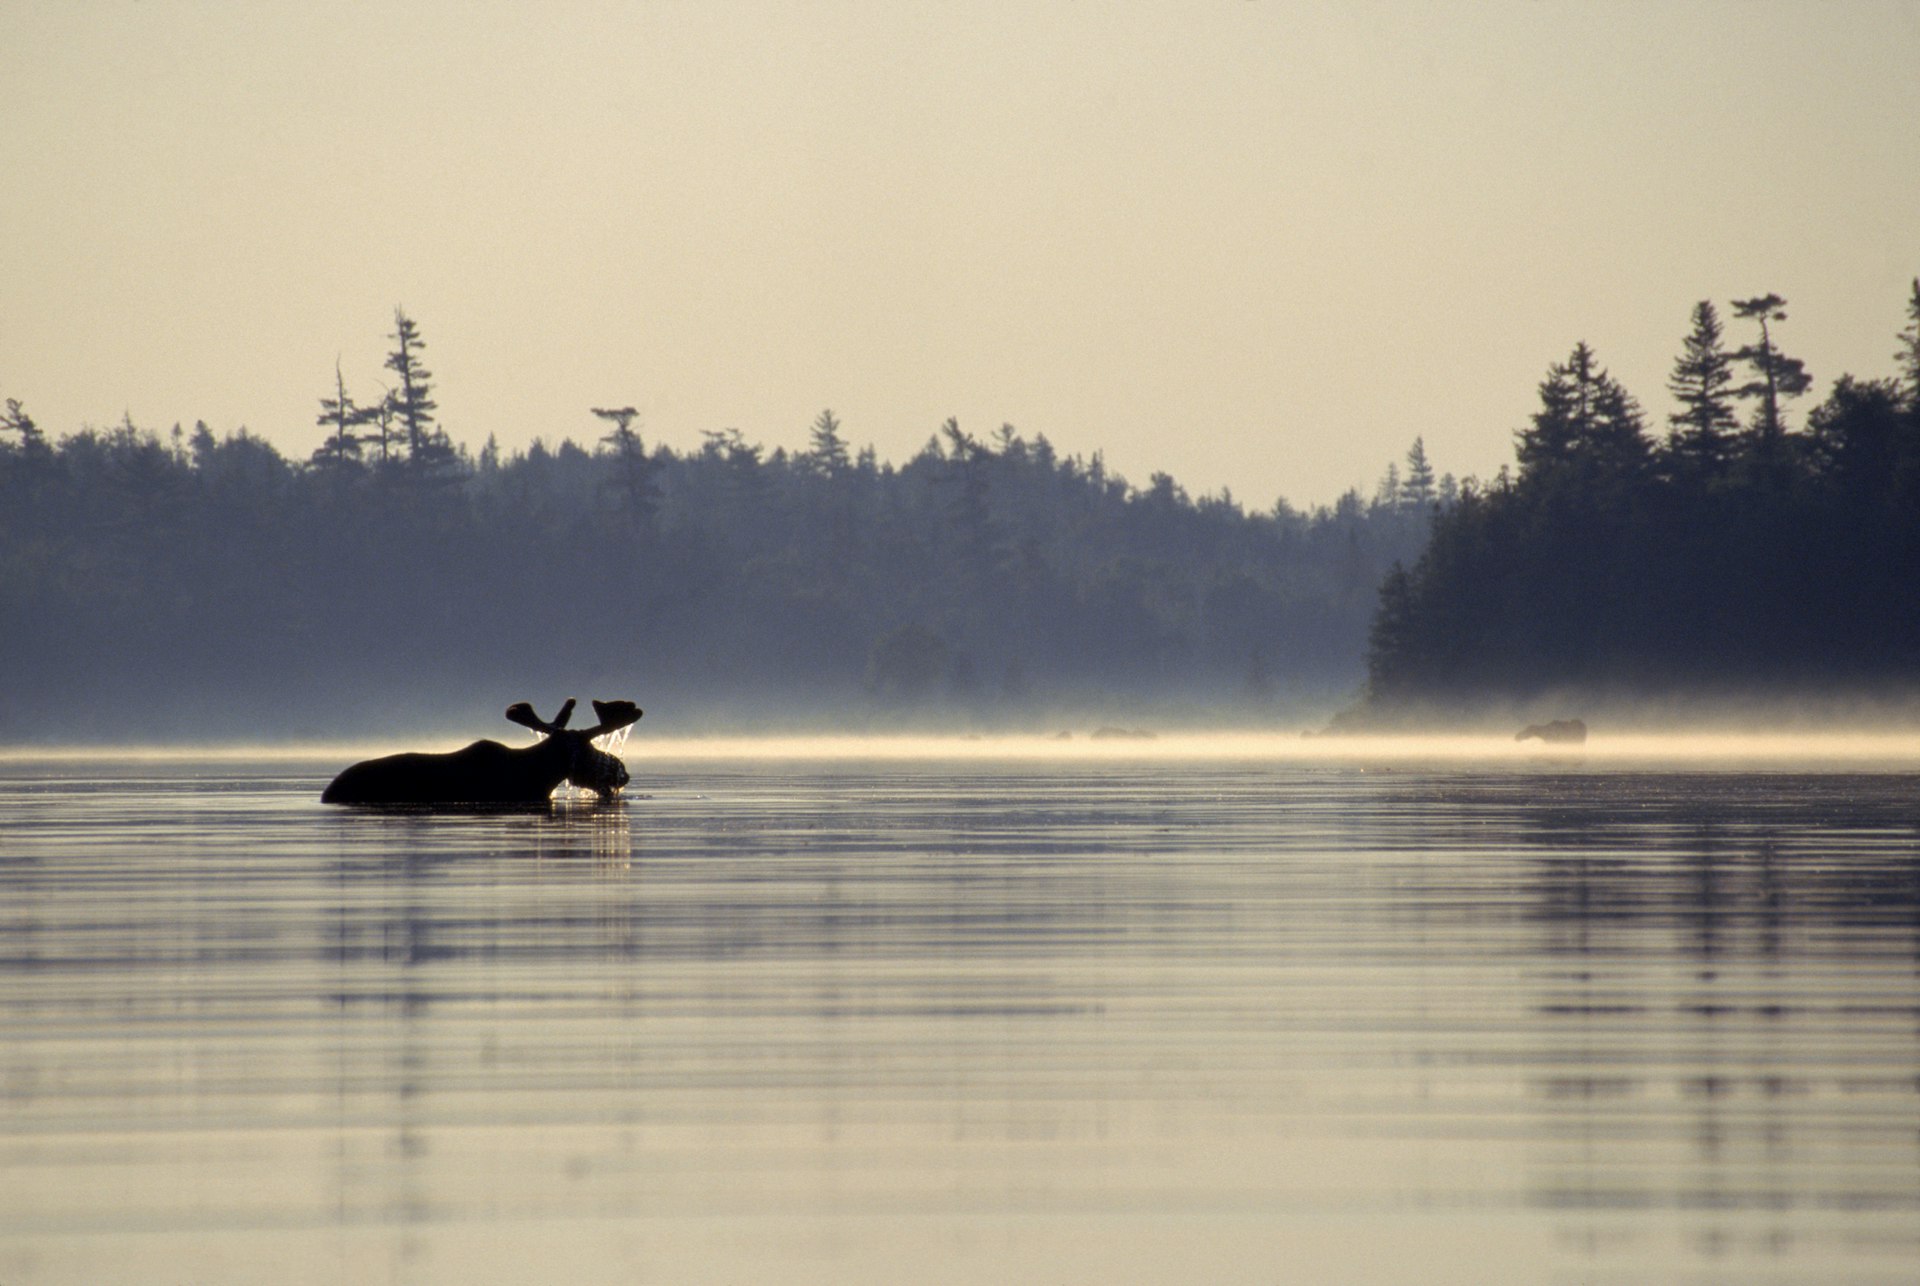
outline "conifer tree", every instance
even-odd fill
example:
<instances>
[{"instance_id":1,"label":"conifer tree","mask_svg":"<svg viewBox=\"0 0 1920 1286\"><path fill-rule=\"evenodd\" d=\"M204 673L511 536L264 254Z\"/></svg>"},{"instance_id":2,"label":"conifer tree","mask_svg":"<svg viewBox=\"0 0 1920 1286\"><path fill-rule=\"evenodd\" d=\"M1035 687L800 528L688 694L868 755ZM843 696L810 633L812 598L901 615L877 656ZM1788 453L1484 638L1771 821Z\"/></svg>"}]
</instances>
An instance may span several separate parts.
<instances>
[{"instance_id":1,"label":"conifer tree","mask_svg":"<svg viewBox=\"0 0 1920 1286\"><path fill-rule=\"evenodd\" d=\"M1591 482L1601 478L1619 478L1636 474L1649 455L1642 416L1636 400L1597 363L1590 347L1580 341L1564 363L1553 365L1539 387L1542 408L1533 414L1530 427L1518 434L1517 452L1523 482L1561 473Z\"/></svg>"},{"instance_id":2,"label":"conifer tree","mask_svg":"<svg viewBox=\"0 0 1920 1286\"><path fill-rule=\"evenodd\" d=\"M444 462L452 457L451 447L434 419L437 406L431 395L432 376L421 360L424 343L417 326L399 307L395 309L396 330L390 337L396 345L384 365L398 377L398 386L389 392L387 402L404 435L408 462L417 470Z\"/></svg>"},{"instance_id":3,"label":"conifer tree","mask_svg":"<svg viewBox=\"0 0 1920 1286\"><path fill-rule=\"evenodd\" d=\"M972 568L978 572L991 562L992 537L988 495L989 486L983 463L992 455L987 447L961 428L956 417L949 417L940 428L948 443L948 476L957 482L957 489L948 507L950 519Z\"/></svg>"},{"instance_id":4,"label":"conifer tree","mask_svg":"<svg viewBox=\"0 0 1920 1286\"><path fill-rule=\"evenodd\" d=\"M334 397L320 399L321 411L315 423L333 429L327 439L313 454L313 463L336 468L359 462L365 440L354 431L373 419L373 409L357 406L345 388L338 360L336 366L336 392Z\"/></svg>"},{"instance_id":5,"label":"conifer tree","mask_svg":"<svg viewBox=\"0 0 1920 1286\"><path fill-rule=\"evenodd\" d=\"M1024 460L1028 449L1014 424L1004 422L993 436L996 456L1005 460Z\"/></svg>"},{"instance_id":6,"label":"conifer tree","mask_svg":"<svg viewBox=\"0 0 1920 1286\"><path fill-rule=\"evenodd\" d=\"M1838 483L1853 501L1868 495L1884 496L1890 488L1909 487L1920 478L1912 476L1915 465L1920 465L1920 445L1910 416L1904 416L1903 398L1896 380L1863 381L1842 374L1827 399L1808 414L1806 438L1811 465L1829 480Z\"/></svg>"},{"instance_id":7,"label":"conifer tree","mask_svg":"<svg viewBox=\"0 0 1920 1286\"><path fill-rule=\"evenodd\" d=\"M1402 484L1397 463L1390 460L1377 484L1371 507L1378 510L1396 511L1402 501Z\"/></svg>"},{"instance_id":8,"label":"conifer tree","mask_svg":"<svg viewBox=\"0 0 1920 1286\"><path fill-rule=\"evenodd\" d=\"M632 421L639 415L637 409L631 406L616 408L589 407L591 414L611 423L614 427L601 438L601 442L617 450L637 441L638 436L631 428Z\"/></svg>"},{"instance_id":9,"label":"conifer tree","mask_svg":"<svg viewBox=\"0 0 1920 1286\"><path fill-rule=\"evenodd\" d=\"M1538 390L1541 406L1531 417L1530 427L1519 432L1516 453L1523 478L1555 470L1572 463L1592 411L1594 362L1591 351L1584 341L1577 343L1566 362L1551 365Z\"/></svg>"},{"instance_id":10,"label":"conifer tree","mask_svg":"<svg viewBox=\"0 0 1920 1286\"><path fill-rule=\"evenodd\" d=\"M1737 396L1758 400L1749 428L1750 453L1767 460L1777 456L1786 430L1780 402L1803 394L1812 383L1801 360L1787 356L1772 344L1769 323L1786 320L1785 299L1772 293L1732 303L1737 317L1758 321L1761 339L1734 352L1734 358L1751 366L1755 377L1734 391Z\"/></svg>"},{"instance_id":11,"label":"conifer tree","mask_svg":"<svg viewBox=\"0 0 1920 1286\"><path fill-rule=\"evenodd\" d=\"M807 458L813 469L827 476L833 477L845 472L849 465L849 454L841 431L841 423L830 409L823 409L810 428L810 444Z\"/></svg>"},{"instance_id":12,"label":"conifer tree","mask_svg":"<svg viewBox=\"0 0 1920 1286\"><path fill-rule=\"evenodd\" d=\"M1637 400L1616 380L1602 370L1597 378L1590 419L1583 442L1588 458L1599 473L1610 479L1629 480L1638 475L1649 459L1650 451L1643 414Z\"/></svg>"},{"instance_id":13,"label":"conifer tree","mask_svg":"<svg viewBox=\"0 0 1920 1286\"><path fill-rule=\"evenodd\" d=\"M1416 437L1406 457L1406 469L1400 488L1400 500L1403 505L1423 511L1436 499L1435 473L1428 459L1422 437Z\"/></svg>"},{"instance_id":14,"label":"conifer tree","mask_svg":"<svg viewBox=\"0 0 1920 1286\"><path fill-rule=\"evenodd\" d=\"M1409 677L1407 671L1417 666L1419 646L1423 641L1415 605L1415 582L1402 565L1395 563L1380 583L1378 607L1370 628L1366 656L1369 696L1380 701L1391 700Z\"/></svg>"},{"instance_id":15,"label":"conifer tree","mask_svg":"<svg viewBox=\"0 0 1920 1286\"><path fill-rule=\"evenodd\" d=\"M629 514L641 519L649 518L655 509L654 465L646 454L639 435L630 426L639 413L632 405L616 408L589 408L593 415L611 423L613 427L600 440L613 457L615 469L614 485L620 493L622 503Z\"/></svg>"},{"instance_id":16,"label":"conifer tree","mask_svg":"<svg viewBox=\"0 0 1920 1286\"><path fill-rule=\"evenodd\" d=\"M0 431L19 434L19 447L28 454L42 452L45 448L44 435L31 416L24 408L22 401L16 398L7 398L4 411L0 413Z\"/></svg>"},{"instance_id":17,"label":"conifer tree","mask_svg":"<svg viewBox=\"0 0 1920 1286\"><path fill-rule=\"evenodd\" d=\"M1909 415L1920 421L1920 277L1913 279L1907 308L1908 326L1899 333L1900 345L1895 355L1900 390L1905 399Z\"/></svg>"},{"instance_id":18,"label":"conifer tree","mask_svg":"<svg viewBox=\"0 0 1920 1286\"><path fill-rule=\"evenodd\" d=\"M384 390L381 400L368 408L369 422L377 427L377 432L367 434L367 441L379 443L379 463L384 468L392 458L397 436L392 390Z\"/></svg>"},{"instance_id":19,"label":"conifer tree","mask_svg":"<svg viewBox=\"0 0 1920 1286\"><path fill-rule=\"evenodd\" d=\"M1688 472L1712 477L1723 470L1731 454L1730 438L1738 427L1732 404L1733 359L1722 347L1722 326L1712 302L1703 300L1694 305L1692 327L1673 366L1667 387L1683 409L1669 416L1669 450Z\"/></svg>"}]
</instances>

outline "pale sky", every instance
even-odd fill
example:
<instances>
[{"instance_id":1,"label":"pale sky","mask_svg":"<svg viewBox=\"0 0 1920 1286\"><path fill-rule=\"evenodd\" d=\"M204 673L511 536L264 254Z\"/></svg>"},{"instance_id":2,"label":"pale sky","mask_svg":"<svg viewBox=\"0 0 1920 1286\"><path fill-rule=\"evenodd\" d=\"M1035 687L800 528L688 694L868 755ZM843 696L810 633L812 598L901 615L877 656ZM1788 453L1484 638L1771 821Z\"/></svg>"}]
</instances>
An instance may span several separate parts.
<instances>
[{"instance_id":1,"label":"pale sky","mask_svg":"<svg viewBox=\"0 0 1920 1286\"><path fill-rule=\"evenodd\" d=\"M1885 375L1920 258L1920 0L1771 3L1385 3L1207 0L1050 4L813 0L805 4L282 0L0 0L0 395L21 398L49 432L112 424L245 426L302 457L324 436L314 419L339 359L351 392L377 397L396 303L421 325L446 428L471 447L597 436L591 405L637 405L645 439L687 450L727 426L769 446L802 447L817 411L832 406L852 439L903 463L949 414L983 437L1007 421L1073 455L1097 450L1136 485L1164 469L1197 494L1228 486L1244 504L1319 503L1373 479L1420 434L1439 469L1486 476L1507 460L1545 368L1584 338L1664 426L1667 373L1695 301L1777 292L1791 301L1779 339L1816 377L1795 419L1842 373Z\"/></svg>"}]
</instances>

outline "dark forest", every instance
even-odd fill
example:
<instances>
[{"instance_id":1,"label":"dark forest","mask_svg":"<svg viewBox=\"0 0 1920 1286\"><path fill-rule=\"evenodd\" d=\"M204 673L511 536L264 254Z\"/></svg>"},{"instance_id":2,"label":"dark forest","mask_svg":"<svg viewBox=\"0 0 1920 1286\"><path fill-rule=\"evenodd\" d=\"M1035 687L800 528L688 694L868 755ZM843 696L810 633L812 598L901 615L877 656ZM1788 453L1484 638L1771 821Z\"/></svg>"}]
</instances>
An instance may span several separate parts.
<instances>
[{"instance_id":1,"label":"dark forest","mask_svg":"<svg viewBox=\"0 0 1920 1286\"><path fill-rule=\"evenodd\" d=\"M1112 717L1265 721L1326 709L1357 692L1381 575L1420 553L1432 516L1455 492L1416 444L1370 499L1351 492L1328 509L1247 511L1230 495L1193 498L1164 473L1140 487L1009 426L980 438L948 420L906 464L881 463L822 411L803 452L767 451L736 430L714 432L693 452L646 445L632 407L581 407L574 439L505 455L490 441L473 455L439 424L422 330L402 313L390 338L390 388L358 401L336 373L316 409L327 439L309 460L292 460L246 429L87 427L53 441L13 399L0 426L0 735L8 741L351 737L408 725L470 729L512 700L632 696L658 732L778 727L1050 729Z\"/></svg>"},{"instance_id":2,"label":"dark forest","mask_svg":"<svg viewBox=\"0 0 1920 1286\"><path fill-rule=\"evenodd\" d=\"M1784 342L1785 301L1774 295L1694 307L1667 385L1674 407L1660 431L1585 342L1549 368L1510 467L1488 482L1437 477L1419 440L1367 499L1351 491L1330 508L1247 511L1229 494L1193 498L1164 473L1140 487L1009 425L980 438L949 419L907 463L883 463L823 410L803 451L766 450L735 428L708 433L697 451L646 446L633 407L582 407L582 435L504 455L491 440L475 456L439 425L420 327L398 312L386 366L393 386L360 403L336 373L316 413L327 438L308 460L292 460L249 431L86 427L53 441L14 398L0 417L0 735L10 741L352 736L409 724L462 726L507 700L632 694L679 730L942 727L1036 731L1133 716L1166 722L1297 723L1362 691L1338 725L1354 729L1494 712L1698 699L1911 697L1920 667L1920 289L1915 282L1890 379L1841 378L1801 417L1792 410L1814 383Z\"/></svg>"},{"instance_id":3,"label":"dark forest","mask_svg":"<svg viewBox=\"0 0 1920 1286\"><path fill-rule=\"evenodd\" d=\"M1539 385L1539 408L1517 435L1517 471L1504 469L1490 485L1464 484L1457 502L1436 518L1430 545L1416 563L1388 574L1369 641L1367 698L1341 722L1356 727L1515 705L1680 701L1806 700L1840 713L1871 699L1909 700L1920 676L1920 284L1915 280L1890 379L1840 377L1797 424L1789 408L1813 383L1784 341L1785 301L1774 295L1735 301L1726 324L1711 301L1696 305L1667 385L1676 406L1656 438L1640 405L1581 343Z\"/></svg>"}]
</instances>

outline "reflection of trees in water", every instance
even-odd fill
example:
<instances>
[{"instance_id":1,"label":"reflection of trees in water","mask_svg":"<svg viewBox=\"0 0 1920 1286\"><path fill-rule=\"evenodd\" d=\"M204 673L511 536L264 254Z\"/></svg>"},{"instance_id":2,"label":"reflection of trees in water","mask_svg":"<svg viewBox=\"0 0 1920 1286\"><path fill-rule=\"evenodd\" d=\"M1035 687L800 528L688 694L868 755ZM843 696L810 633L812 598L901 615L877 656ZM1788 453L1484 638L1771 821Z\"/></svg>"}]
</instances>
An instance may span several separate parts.
<instances>
[{"instance_id":1,"label":"reflection of trees in water","mask_svg":"<svg viewBox=\"0 0 1920 1286\"><path fill-rule=\"evenodd\" d=\"M1543 812L1531 832L1530 909L1547 961L1535 1007L1543 1046L1531 1061L1555 1069L1534 1079L1534 1098L1548 1113L1534 1200L1581 1214L1580 1242L1597 1249L1650 1234L1649 1214L1690 1252L1773 1256L1801 1242L1844 1243L1871 1254L1920 1250L1911 1221L1920 1208L1920 844L1901 784L1837 778L1758 780L1747 799L1717 788L1690 803L1680 787L1648 806L1624 808L1629 791Z\"/></svg>"}]
</instances>

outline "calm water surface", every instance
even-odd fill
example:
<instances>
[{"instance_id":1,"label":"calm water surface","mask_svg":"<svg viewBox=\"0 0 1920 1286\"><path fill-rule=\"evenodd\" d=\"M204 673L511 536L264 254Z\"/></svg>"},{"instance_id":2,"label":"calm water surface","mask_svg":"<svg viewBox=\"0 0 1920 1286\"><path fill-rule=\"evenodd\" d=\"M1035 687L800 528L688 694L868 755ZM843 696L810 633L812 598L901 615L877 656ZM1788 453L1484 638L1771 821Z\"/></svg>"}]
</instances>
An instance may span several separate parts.
<instances>
[{"instance_id":1,"label":"calm water surface","mask_svg":"<svg viewBox=\"0 0 1920 1286\"><path fill-rule=\"evenodd\" d=\"M1911 771L1651 770L1547 760L1392 766L1255 762L655 761L640 752L625 803L530 814L381 814L321 807L316 795L333 765L0 763L0 1282L979 1281L1087 1282L1907 1282L1920 1270L1920 777Z\"/></svg>"}]
</instances>

